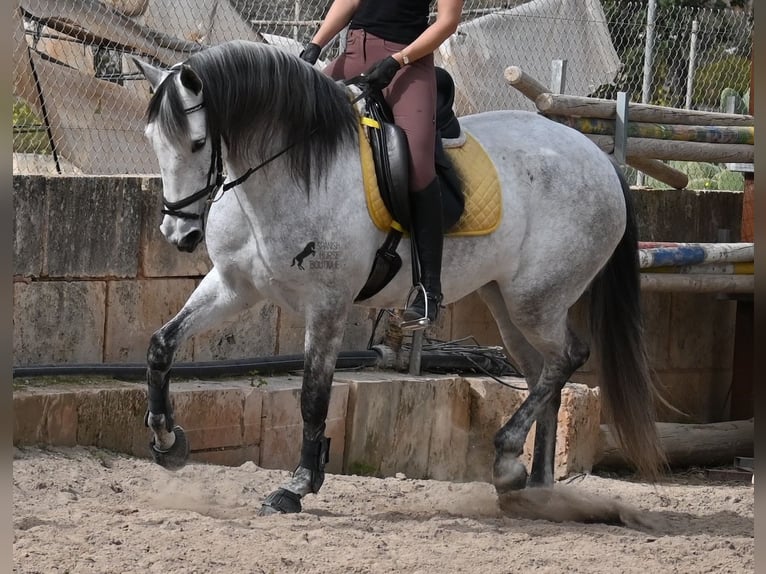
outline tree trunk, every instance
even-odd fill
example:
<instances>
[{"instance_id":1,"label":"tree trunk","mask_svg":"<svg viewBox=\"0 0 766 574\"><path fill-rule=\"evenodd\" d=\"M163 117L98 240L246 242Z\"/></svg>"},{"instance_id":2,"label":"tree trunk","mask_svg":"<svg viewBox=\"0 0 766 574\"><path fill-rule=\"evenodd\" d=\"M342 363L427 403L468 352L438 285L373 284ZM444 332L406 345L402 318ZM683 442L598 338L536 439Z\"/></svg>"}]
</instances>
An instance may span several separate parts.
<instances>
[{"instance_id":1,"label":"tree trunk","mask_svg":"<svg viewBox=\"0 0 766 574\"><path fill-rule=\"evenodd\" d=\"M673 467L710 466L733 463L735 456L753 456L754 442L754 419L745 420L718 423L698 424L657 423L657 430L669 464ZM595 467L623 467L628 465L626 458L617 446L610 428L606 425L601 425L601 455L596 457Z\"/></svg>"}]
</instances>

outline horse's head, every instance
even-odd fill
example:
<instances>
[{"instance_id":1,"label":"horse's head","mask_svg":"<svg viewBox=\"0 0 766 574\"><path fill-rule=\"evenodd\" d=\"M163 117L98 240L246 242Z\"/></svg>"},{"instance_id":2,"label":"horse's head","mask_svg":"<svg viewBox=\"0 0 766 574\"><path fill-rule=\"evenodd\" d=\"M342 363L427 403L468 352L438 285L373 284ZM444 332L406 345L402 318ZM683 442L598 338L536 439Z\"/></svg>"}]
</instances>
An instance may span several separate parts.
<instances>
[{"instance_id":1,"label":"horse's head","mask_svg":"<svg viewBox=\"0 0 766 574\"><path fill-rule=\"evenodd\" d=\"M163 184L163 219L160 229L165 238L181 251L192 252L204 237L204 221L207 202L220 184L222 179L220 141L209 136L203 97L203 85L199 77L189 66L182 64L167 70L158 68L134 58L136 64L152 87L154 94L149 104L145 132L158 158Z\"/></svg>"},{"instance_id":2,"label":"horse's head","mask_svg":"<svg viewBox=\"0 0 766 574\"><path fill-rule=\"evenodd\" d=\"M341 151L358 138L358 117L349 103L346 91L331 79L298 58L272 46L256 42L232 41L209 47L194 53L184 63L165 70L134 59L137 66L152 86L154 93L148 107L146 132L159 161L163 183L165 215L161 227L162 234L181 250L192 251L203 238L206 205L219 188L224 190L243 185L253 186L255 179L270 171L291 177L291 184L308 189L323 179ZM223 184L223 164L225 159L229 176L238 171L239 177Z\"/></svg>"}]
</instances>

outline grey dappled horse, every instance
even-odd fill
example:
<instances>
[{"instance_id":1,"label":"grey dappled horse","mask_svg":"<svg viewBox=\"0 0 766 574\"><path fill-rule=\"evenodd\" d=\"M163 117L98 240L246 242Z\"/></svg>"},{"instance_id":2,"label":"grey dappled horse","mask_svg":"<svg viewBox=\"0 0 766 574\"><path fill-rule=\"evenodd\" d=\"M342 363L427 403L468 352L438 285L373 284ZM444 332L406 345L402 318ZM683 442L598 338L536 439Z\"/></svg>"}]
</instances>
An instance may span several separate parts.
<instances>
[{"instance_id":1,"label":"grey dappled horse","mask_svg":"<svg viewBox=\"0 0 766 574\"><path fill-rule=\"evenodd\" d=\"M300 463L289 481L266 497L261 512L298 512L304 495L318 492L324 480L329 445L324 433L334 369L348 312L369 274L375 254L386 236L372 223L366 207L358 149L358 112L349 102L348 90L301 60L267 45L238 41L207 48L167 71L136 61L155 91L148 108L146 132L161 166L165 210L161 230L167 240L183 251L192 252L204 237L213 266L177 315L152 336L148 352L148 425L153 432L152 451L157 462L171 469L183 465L190 450L183 430L173 421L168 373L180 342L266 298L306 318L305 359L301 398L303 437ZM534 486L552 486L557 418L562 386L589 356L589 345L571 330L567 318L574 303L590 288L591 329L601 362L602 393L623 448L643 474L656 478L662 459L654 426L653 392L642 342L636 233L626 185L612 161L582 134L530 112L496 111L461 117L461 125L480 142L495 164L502 185L502 223L491 235L445 239L443 285L445 302L453 302L477 290L495 317L506 348L528 381L530 395L495 436L494 484L498 493ZM411 287L411 274L402 270L389 286L363 304L375 308L401 308ZM331 246L333 265L294 265L296 254ZM537 421L532 472L518 460L533 421ZM400 249L407 270L410 249Z\"/></svg>"}]
</instances>

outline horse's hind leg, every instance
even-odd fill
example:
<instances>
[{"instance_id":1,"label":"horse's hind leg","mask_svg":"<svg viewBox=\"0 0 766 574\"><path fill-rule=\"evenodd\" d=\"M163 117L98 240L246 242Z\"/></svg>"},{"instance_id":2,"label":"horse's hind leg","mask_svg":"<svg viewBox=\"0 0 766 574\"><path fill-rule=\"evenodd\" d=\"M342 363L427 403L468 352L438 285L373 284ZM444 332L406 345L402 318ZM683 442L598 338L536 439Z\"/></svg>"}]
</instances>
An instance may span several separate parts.
<instances>
[{"instance_id":1,"label":"horse's hind leg","mask_svg":"<svg viewBox=\"0 0 766 574\"><path fill-rule=\"evenodd\" d=\"M538 379L530 387L530 393L519 409L496 434L494 440L496 453L493 474L493 482L498 493L524 488L527 483L527 471L518 458L522 453L525 441L533 422L537 421L532 470L529 480L530 485L547 486L552 485L558 411L560 406L561 390L571 374L587 360L589 349L567 326L566 312L562 311L536 325L529 321L530 317L543 317L543 315L534 313L517 316L514 322L526 341L540 354L542 365Z\"/></svg>"},{"instance_id":2,"label":"horse's hind leg","mask_svg":"<svg viewBox=\"0 0 766 574\"><path fill-rule=\"evenodd\" d=\"M554 387L558 387L558 391L552 392L550 399L542 404L536 418L536 425L532 467L528 482L528 486L552 486L554 478L554 469L558 418L561 402L561 390L573 372L585 363L588 357L589 351L587 346L574 332L567 328L567 354L570 358L569 374L565 375L562 380L555 382Z\"/></svg>"},{"instance_id":3,"label":"horse's hind leg","mask_svg":"<svg viewBox=\"0 0 766 574\"><path fill-rule=\"evenodd\" d=\"M146 417L146 423L153 433L151 452L156 462L169 469L180 468L185 463L189 449L183 429L175 424L169 392L169 373L176 350L190 336L213 326L257 301L256 292L252 292L250 297L244 297L228 287L221 278L217 270L213 268L200 283L179 313L152 335L147 354L148 411Z\"/></svg>"},{"instance_id":4,"label":"horse's hind leg","mask_svg":"<svg viewBox=\"0 0 766 574\"><path fill-rule=\"evenodd\" d=\"M303 434L300 461L291 479L281 487L269 494L263 503L260 515L301 512L301 498L305 495L318 492L324 481L326 465L329 461L330 439L324 435L336 360L342 341L346 320L352 296L344 298L340 297L318 309L312 309L307 314L304 368L301 395L301 411L303 422Z\"/></svg>"},{"instance_id":5,"label":"horse's hind leg","mask_svg":"<svg viewBox=\"0 0 766 574\"><path fill-rule=\"evenodd\" d=\"M494 317L504 343L512 359L524 375L530 390L537 385L543 366L543 357L529 342L522 332L511 319L505 300L497 283L493 282L481 288L479 293ZM527 483L531 486L545 486L552 485L558 415L560 404L560 393L553 393L550 402L544 403L537 418L532 469ZM523 471L526 478L526 470L516 466L518 472ZM573 346L581 345L573 338ZM517 483L521 484L520 476Z\"/></svg>"},{"instance_id":6,"label":"horse's hind leg","mask_svg":"<svg viewBox=\"0 0 766 574\"><path fill-rule=\"evenodd\" d=\"M519 368L526 380L529 388L533 387L538 380L542 367L542 357L529 343L523 334L511 320L505 300L496 282L492 282L478 289L478 293L487 306L494 318L504 344L515 366Z\"/></svg>"}]
</instances>

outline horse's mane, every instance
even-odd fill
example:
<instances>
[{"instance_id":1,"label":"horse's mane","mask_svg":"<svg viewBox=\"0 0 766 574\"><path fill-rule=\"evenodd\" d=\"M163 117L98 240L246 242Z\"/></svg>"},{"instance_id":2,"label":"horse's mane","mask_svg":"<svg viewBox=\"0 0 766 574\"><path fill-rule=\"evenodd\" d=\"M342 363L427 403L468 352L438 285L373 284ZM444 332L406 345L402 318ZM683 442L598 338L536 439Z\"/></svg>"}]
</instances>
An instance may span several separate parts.
<instances>
[{"instance_id":1,"label":"horse's mane","mask_svg":"<svg viewBox=\"0 0 766 574\"><path fill-rule=\"evenodd\" d=\"M220 134L231 157L246 161L264 160L267 156L292 145L285 155L289 163L292 174L308 185L313 178L320 179L343 144L356 135L358 118L342 87L331 79L300 60L276 48L254 42L234 41L214 46L194 54L185 62L201 79L209 135ZM164 134L174 143L187 142L189 126L176 81L163 81L148 104L147 122L157 121Z\"/></svg>"}]
</instances>

